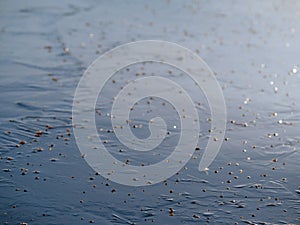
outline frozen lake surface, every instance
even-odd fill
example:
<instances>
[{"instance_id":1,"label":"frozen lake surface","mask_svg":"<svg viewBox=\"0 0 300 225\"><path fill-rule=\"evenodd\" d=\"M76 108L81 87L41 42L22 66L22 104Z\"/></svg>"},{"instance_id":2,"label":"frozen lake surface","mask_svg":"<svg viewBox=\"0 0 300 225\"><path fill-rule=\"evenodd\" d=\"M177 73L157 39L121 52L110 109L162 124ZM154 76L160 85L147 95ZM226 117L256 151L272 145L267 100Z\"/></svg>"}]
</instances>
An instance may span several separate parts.
<instances>
[{"instance_id":1,"label":"frozen lake surface","mask_svg":"<svg viewBox=\"0 0 300 225\"><path fill-rule=\"evenodd\" d=\"M0 223L5 224L84 224L196 224L200 223L221 224L300 224L300 163L300 2L296 1L148 1L17 1L13 0L0 3L0 157ZM134 187L124 186L107 180L93 171L82 157L74 138L71 121L73 97L79 80L86 69L98 56L119 45L133 41L149 39L171 41L186 47L198 54L213 70L223 90L227 109L227 129L221 150L207 172L198 172L198 165L210 134L210 111L203 93L199 94L189 79L174 68L158 64L133 65L129 70L121 71L114 76L114 82L108 82L97 104L96 120L101 140L105 140L107 148L117 158L135 165L160 161L172 152L172 148L178 141L178 116L171 106L158 99L141 101L132 112L132 118L141 126L133 131L137 137L144 138L150 133L147 127L150 117L163 114L171 130L171 135L154 154L141 157L138 152L123 149L114 135L109 118L112 97L117 94L121 86L135 77L137 73L142 76L154 73L169 76L171 69L173 79L190 92L192 99L199 104L200 126L199 142L200 150L196 150L192 158L180 172L164 182L144 187ZM150 112L148 116L139 117L143 112Z\"/></svg>"}]
</instances>

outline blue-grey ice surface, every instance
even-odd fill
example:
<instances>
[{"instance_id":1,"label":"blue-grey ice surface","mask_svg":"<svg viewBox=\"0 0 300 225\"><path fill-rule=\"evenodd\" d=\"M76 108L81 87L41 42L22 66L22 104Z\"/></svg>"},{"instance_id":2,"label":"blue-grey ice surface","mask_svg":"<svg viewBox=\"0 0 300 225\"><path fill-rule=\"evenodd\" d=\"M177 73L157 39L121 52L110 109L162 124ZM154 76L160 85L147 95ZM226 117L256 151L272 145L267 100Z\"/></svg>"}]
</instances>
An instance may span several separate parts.
<instances>
[{"instance_id":1,"label":"blue-grey ice surface","mask_svg":"<svg viewBox=\"0 0 300 225\"><path fill-rule=\"evenodd\" d=\"M298 1L153 1L13 1L0 2L0 154L0 223L5 224L74 224L196 224L201 223L226 224L299 224L300 216L299 185L300 133L300 5ZM108 82L96 105L100 113L95 115L100 137L107 141L107 147L115 157L133 164L143 163L138 153L126 149L120 152L119 143L113 134L106 131L112 128L107 116L110 110L112 98L124 84L138 73L160 73L167 76L171 69L176 81L189 90L193 99L199 103L200 125L199 148L184 169L166 181L147 187L129 187L114 183L96 174L83 159L73 137L71 116L73 97L78 81L90 63L103 53L119 45L133 41L150 39L164 40L177 43L190 49L203 58L215 73L224 93L228 118L226 138L216 159L207 173L196 170L209 135L209 108L203 94L197 92L189 79L174 69L161 65L145 64L141 72L141 65L136 65L115 75L114 82ZM148 116L140 118L141 112L150 111L151 116L163 114L170 126L178 123L178 116L167 103L164 108L159 98L149 105L146 99L138 104L131 114L136 122L144 125L141 131L134 131L139 138L147 137ZM170 137L153 156L147 156L148 164L163 159L177 142L179 134L173 129Z\"/></svg>"}]
</instances>

